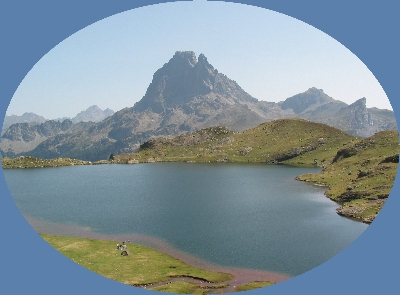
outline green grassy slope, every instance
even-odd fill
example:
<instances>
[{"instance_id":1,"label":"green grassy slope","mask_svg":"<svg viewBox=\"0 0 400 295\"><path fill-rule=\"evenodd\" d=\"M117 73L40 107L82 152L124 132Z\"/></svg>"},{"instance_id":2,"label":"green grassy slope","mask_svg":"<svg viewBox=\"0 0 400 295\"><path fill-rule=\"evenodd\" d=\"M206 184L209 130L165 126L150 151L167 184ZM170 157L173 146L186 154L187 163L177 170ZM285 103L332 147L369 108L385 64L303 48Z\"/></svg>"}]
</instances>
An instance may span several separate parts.
<instances>
[{"instance_id":1,"label":"green grassy slope","mask_svg":"<svg viewBox=\"0 0 400 295\"><path fill-rule=\"evenodd\" d=\"M141 245L127 243L129 256L121 256L121 250L116 250L117 241L89 239L84 238L57 236L45 234L41 234L42 238L58 251L78 264L103 276L122 283L134 286L139 286L147 289L169 293L184 294L194 294L225 293L224 288L231 287L226 281L232 280L234 277L230 274L205 270L190 266L175 258L163 253ZM236 291L242 291L265 287L276 283L274 282L256 281L258 282L251 282L232 288ZM203 285L195 281L170 281L180 277L191 277L212 283Z\"/></svg>"},{"instance_id":2,"label":"green grassy slope","mask_svg":"<svg viewBox=\"0 0 400 295\"><path fill-rule=\"evenodd\" d=\"M338 209L338 213L342 215L358 219L368 223L372 222L381 209L387 198L393 185L397 170L398 164L398 154L400 150L397 131L382 131L366 139L360 140L339 150L337 154L329 165L319 174L307 174L299 176L297 179L329 186L329 190L325 193L329 198L343 205Z\"/></svg>"},{"instance_id":3,"label":"green grassy slope","mask_svg":"<svg viewBox=\"0 0 400 295\"><path fill-rule=\"evenodd\" d=\"M224 127L214 127L201 130L197 132L168 139L161 138L152 140L143 144L137 153L129 154L122 154L115 157L122 162L129 163L163 161L202 162L252 162L273 163L282 162L290 164L299 164L314 165L316 160L319 164L331 161L336 154L338 149L357 140L357 138L324 124L314 123L300 119L284 119L262 124L257 127L241 133L233 132Z\"/></svg>"},{"instance_id":4,"label":"green grassy slope","mask_svg":"<svg viewBox=\"0 0 400 295\"><path fill-rule=\"evenodd\" d=\"M190 266L175 258L160 252L144 246L127 243L129 256L122 256L121 251L116 249L117 241L101 240L57 236L42 234L41 236L52 246L64 255L80 265L107 278L127 284L132 285L144 285L167 281L173 278L183 276L189 276L203 279L210 282L221 282L229 280L234 277L230 274L211 271L201 269ZM165 292L171 288L174 293L192 293L198 290L202 290L199 285L191 284L189 289L186 283L179 282L171 285L163 285L160 289Z\"/></svg>"}]
</instances>

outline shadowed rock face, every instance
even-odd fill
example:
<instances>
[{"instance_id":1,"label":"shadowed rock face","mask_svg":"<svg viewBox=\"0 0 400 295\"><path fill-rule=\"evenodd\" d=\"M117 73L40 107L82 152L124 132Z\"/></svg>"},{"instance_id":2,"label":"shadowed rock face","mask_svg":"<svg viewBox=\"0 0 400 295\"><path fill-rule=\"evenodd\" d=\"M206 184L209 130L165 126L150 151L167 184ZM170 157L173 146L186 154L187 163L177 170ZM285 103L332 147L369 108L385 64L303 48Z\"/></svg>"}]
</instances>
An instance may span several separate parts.
<instances>
[{"instance_id":1,"label":"shadowed rock face","mask_svg":"<svg viewBox=\"0 0 400 295\"><path fill-rule=\"evenodd\" d=\"M258 101L245 92L236 83L217 71L212 65L208 63L207 59L202 53L197 60L194 52L187 51L185 52L176 52L174 56L161 68L154 73L153 79L141 101L135 104L134 110L138 112L151 111L159 114L166 113L166 109L172 108L192 102L194 98L211 94L223 96L226 104L244 103L249 102L254 103ZM214 103L221 102L214 99Z\"/></svg>"}]
</instances>

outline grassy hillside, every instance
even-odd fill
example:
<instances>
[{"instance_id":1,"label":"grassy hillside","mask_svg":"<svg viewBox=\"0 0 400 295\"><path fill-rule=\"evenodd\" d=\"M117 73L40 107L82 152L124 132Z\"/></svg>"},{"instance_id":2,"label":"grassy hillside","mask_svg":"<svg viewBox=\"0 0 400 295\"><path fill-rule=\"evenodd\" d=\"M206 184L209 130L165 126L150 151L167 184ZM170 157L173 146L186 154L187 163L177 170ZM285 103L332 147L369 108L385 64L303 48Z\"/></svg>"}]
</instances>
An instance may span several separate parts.
<instances>
[{"instance_id":1,"label":"grassy hillside","mask_svg":"<svg viewBox=\"0 0 400 295\"><path fill-rule=\"evenodd\" d=\"M339 149L358 140L357 138L324 124L314 123L300 119L283 119L262 124L257 127L241 133L229 131L226 127L215 127L204 129L194 133L167 139L163 138L154 139L142 144L138 152L130 154L121 154L116 157L120 162L129 163L164 161L199 162L241 162L284 163L314 165L317 161L319 166L332 160Z\"/></svg>"},{"instance_id":2,"label":"grassy hillside","mask_svg":"<svg viewBox=\"0 0 400 295\"><path fill-rule=\"evenodd\" d=\"M368 223L372 222L384 204L388 196L393 185L397 170L399 158L398 154L400 150L398 140L398 135L397 131L382 131L366 139L360 140L339 150L329 165L319 174L307 174L297 177L297 179L311 182L323 185L327 185L330 189L325 193L329 198L342 204L342 207L338 209L338 213L342 215L358 219Z\"/></svg>"}]
</instances>

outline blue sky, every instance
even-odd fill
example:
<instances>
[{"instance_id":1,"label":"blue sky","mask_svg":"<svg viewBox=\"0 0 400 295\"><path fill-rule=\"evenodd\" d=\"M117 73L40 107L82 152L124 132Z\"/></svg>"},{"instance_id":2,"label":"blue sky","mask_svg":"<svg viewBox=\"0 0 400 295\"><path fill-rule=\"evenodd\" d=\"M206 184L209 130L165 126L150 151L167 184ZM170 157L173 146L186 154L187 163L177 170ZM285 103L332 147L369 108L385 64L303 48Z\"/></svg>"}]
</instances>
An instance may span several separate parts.
<instances>
[{"instance_id":1,"label":"blue sky","mask_svg":"<svg viewBox=\"0 0 400 295\"><path fill-rule=\"evenodd\" d=\"M268 10L245 5L221 2L194 1L160 4L139 8L109 17L83 29L63 41L37 62L21 83L14 96L7 111L7 115L21 115L26 112L33 112L49 119L73 116L92 105L98 105L101 109L110 108L115 111L132 106L143 97L155 71L170 59L176 51L188 50L204 54L215 68L237 82L242 88L257 99L277 102L313 87L321 88L330 96L349 104L363 97L367 97L367 106L391 109L390 103L379 83L365 65L345 47L324 33L296 19Z\"/></svg>"}]
</instances>

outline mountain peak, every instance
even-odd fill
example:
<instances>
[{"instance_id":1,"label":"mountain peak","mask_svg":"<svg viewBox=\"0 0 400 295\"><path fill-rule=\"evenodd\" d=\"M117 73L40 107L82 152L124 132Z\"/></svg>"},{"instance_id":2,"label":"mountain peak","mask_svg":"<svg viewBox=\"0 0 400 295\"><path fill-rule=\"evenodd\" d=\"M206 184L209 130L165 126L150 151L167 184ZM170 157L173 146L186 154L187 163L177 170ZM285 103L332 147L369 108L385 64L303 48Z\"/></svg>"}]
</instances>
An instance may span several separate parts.
<instances>
[{"instance_id":1,"label":"mountain peak","mask_svg":"<svg viewBox=\"0 0 400 295\"><path fill-rule=\"evenodd\" d=\"M198 61L204 63L208 63L207 59L203 53L201 53L198 58Z\"/></svg>"},{"instance_id":2,"label":"mountain peak","mask_svg":"<svg viewBox=\"0 0 400 295\"><path fill-rule=\"evenodd\" d=\"M187 63L191 66L193 67L197 62L197 59L195 53L192 51L176 51L174 55L170 60L169 63L179 62L182 63Z\"/></svg>"},{"instance_id":3,"label":"mountain peak","mask_svg":"<svg viewBox=\"0 0 400 295\"><path fill-rule=\"evenodd\" d=\"M209 70L210 72L214 71L214 67L210 64L204 54L201 53L198 58L198 61L196 65L197 68L205 68Z\"/></svg>"},{"instance_id":4,"label":"mountain peak","mask_svg":"<svg viewBox=\"0 0 400 295\"><path fill-rule=\"evenodd\" d=\"M85 110L87 111L101 111L101 110L97 105L94 105L90 106L90 107Z\"/></svg>"},{"instance_id":5,"label":"mountain peak","mask_svg":"<svg viewBox=\"0 0 400 295\"><path fill-rule=\"evenodd\" d=\"M257 100L252 97L239 87L236 83L225 76L219 73L214 68L208 61L204 54L201 53L197 59L194 51L176 51L172 58L162 67L156 71L150 84L143 98L135 104L134 109L139 112L149 110L155 113L160 114L165 113L167 109L174 109L178 107L183 107L188 110L192 109L188 104L195 100L203 103L208 99L210 99L209 103L214 104L215 108L222 103L221 97L224 97L223 102L229 104L234 104L242 102L256 102ZM220 96L219 101L216 96ZM207 99L207 95L210 95Z\"/></svg>"},{"instance_id":6,"label":"mountain peak","mask_svg":"<svg viewBox=\"0 0 400 295\"><path fill-rule=\"evenodd\" d=\"M307 93L324 93L323 89L319 89L315 87L313 87L309 88L306 92Z\"/></svg>"},{"instance_id":7,"label":"mountain peak","mask_svg":"<svg viewBox=\"0 0 400 295\"><path fill-rule=\"evenodd\" d=\"M73 123L86 122L92 121L93 122L98 122L115 113L112 110L108 109L104 111L100 109L97 105L93 105L86 109L86 110L82 111L75 116L72 120Z\"/></svg>"},{"instance_id":8,"label":"mountain peak","mask_svg":"<svg viewBox=\"0 0 400 295\"><path fill-rule=\"evenodd\" d=\"M311 107L314 108L326 103L334 100L324 93L322 89L319 89L315 87L312 87L302 93L300 93L288 98L283 102L281 106L283 110L289 109L293 110L295 114L299 114L307 110Z\"/></svg>"},{"instance_id":9,"label":"mountain peak","mask_svg":"<svg viewBox=\"0 0 400 295\"><path fill-rule=\"evenodd\" d=\"M349 106L359 106L365 108L366 108L366 98L364 97L362 98L361 98L356 101Z\"/></svg>"}]
</instances>

